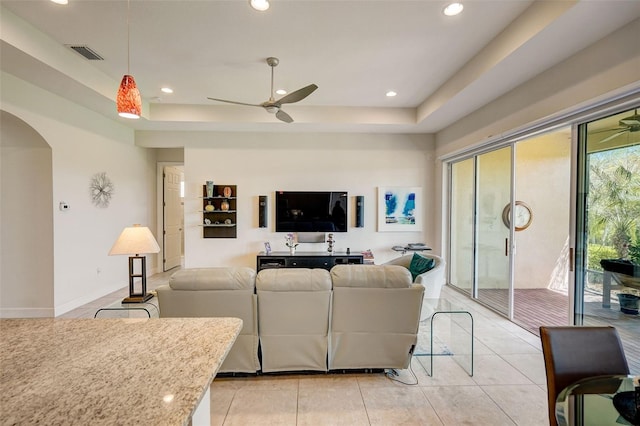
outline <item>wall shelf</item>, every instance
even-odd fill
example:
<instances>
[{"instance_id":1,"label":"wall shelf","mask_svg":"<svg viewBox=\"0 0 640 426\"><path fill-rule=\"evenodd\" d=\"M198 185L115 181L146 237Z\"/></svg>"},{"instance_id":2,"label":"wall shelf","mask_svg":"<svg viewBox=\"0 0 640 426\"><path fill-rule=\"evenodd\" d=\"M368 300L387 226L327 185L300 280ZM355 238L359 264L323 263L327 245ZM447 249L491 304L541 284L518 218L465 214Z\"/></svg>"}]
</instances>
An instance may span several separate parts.
<instances>
[{"instance_id":1,"label":"wall shelf","mask_svg":"<svg viewBox=\"0 0 640 426\"><path fill-rule=\"evenodd\" d=\"M214 210L210 211L204 210L203 213L236 213L236 210Z\"/></svg>"},{"instance_id":2,"label":"wall shelf","mask_svg":"<svg viewBox=\"0 0 640 426\"><path fill-rule=\"evenodd\" d=\"M203 185L203 189L202 202L202 216L203 238L237 238L237 212L236 208L237 196L237 185L214 185L212 197L207 197L206 185ZM231 194L227 197L223 196L227 187ZM213 210L205 210L208 205L213 206ZM224 223L229 220L233 223ZM206 219L211 223L205 223Z\"/></svg>"}]
</instances>

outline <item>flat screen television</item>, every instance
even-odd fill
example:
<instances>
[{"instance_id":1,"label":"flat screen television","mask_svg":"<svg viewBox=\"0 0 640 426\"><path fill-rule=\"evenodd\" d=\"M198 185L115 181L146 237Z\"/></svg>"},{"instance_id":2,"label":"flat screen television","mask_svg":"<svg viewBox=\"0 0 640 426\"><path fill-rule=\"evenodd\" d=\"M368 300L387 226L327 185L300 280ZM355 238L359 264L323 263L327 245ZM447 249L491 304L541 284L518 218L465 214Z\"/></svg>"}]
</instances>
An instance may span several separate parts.
<instances>
[{"instance_id":1,"label":"flat screen television","mask_svg":"<svg viewBox=\"0 0 640 426\"><path fill-rule=\"evenodd\" d=\"M348 195L346 191L276 191L275 196L276 211L275 216L275 222L276 232L347 232L347 223Z\"/></svg>"}]
</instances>

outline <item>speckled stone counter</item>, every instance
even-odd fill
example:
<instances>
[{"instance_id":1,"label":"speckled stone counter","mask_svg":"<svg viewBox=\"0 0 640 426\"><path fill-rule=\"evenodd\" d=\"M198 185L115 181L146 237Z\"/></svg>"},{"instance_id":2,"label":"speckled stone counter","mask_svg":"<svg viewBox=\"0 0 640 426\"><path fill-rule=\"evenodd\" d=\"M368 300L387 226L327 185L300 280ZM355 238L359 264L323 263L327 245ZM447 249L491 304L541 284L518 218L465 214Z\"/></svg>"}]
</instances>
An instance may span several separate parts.
<instances>
[{"instance_id":1,"label":"speckled stone counter","mask_svg":"<svg viewBox=\"0 0 640 426\"><path fill-rule=\"evenodd\" d=\"M87 425L107 424L174 425L189 424L192 414L210 385L242 326L242 321L235 318L163 318L155 319L0 319L0 424Z\"/></svg>"}]
</instances>

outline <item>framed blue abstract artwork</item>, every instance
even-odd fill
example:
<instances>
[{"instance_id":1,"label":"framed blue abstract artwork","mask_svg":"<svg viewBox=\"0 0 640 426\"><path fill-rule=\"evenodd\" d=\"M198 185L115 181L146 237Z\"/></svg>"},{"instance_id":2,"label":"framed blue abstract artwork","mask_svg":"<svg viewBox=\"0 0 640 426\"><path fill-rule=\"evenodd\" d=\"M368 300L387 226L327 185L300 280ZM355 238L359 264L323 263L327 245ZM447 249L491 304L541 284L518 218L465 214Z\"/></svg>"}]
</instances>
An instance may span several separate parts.
<instances>
[{"instance_id":1,"label":"framed blue abstract artwork","mask_svg":"<svg viewBox=\"0 0 640 426\"><path fill-rule=\"evenodd\" d=\"M421 187L378 187L378 232L391 231L404 231L413 232L422 231L422 210Z\"/></svg>"}]
</instances>

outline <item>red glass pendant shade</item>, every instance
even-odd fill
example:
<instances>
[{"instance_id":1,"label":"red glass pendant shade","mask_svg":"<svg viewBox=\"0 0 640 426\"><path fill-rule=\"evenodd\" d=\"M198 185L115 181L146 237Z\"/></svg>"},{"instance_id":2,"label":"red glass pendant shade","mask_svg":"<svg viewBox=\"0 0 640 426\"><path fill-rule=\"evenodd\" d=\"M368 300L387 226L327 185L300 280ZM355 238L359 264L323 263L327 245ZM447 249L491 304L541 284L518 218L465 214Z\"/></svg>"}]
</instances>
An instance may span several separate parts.
<instances>
[{"instance_id":1,"label":"red glass pendant shade","mask_svg":"<svg viewBox=\"0 0 640 426\"><path fill-rule=\"evenodd\" d=\"M133 76L129 75L124 75L119 88L117 96L117 110L119 115L126 118L132 118L136 119L140 117L141 113L141 97Z\"/></svg>"}]
</instances>

